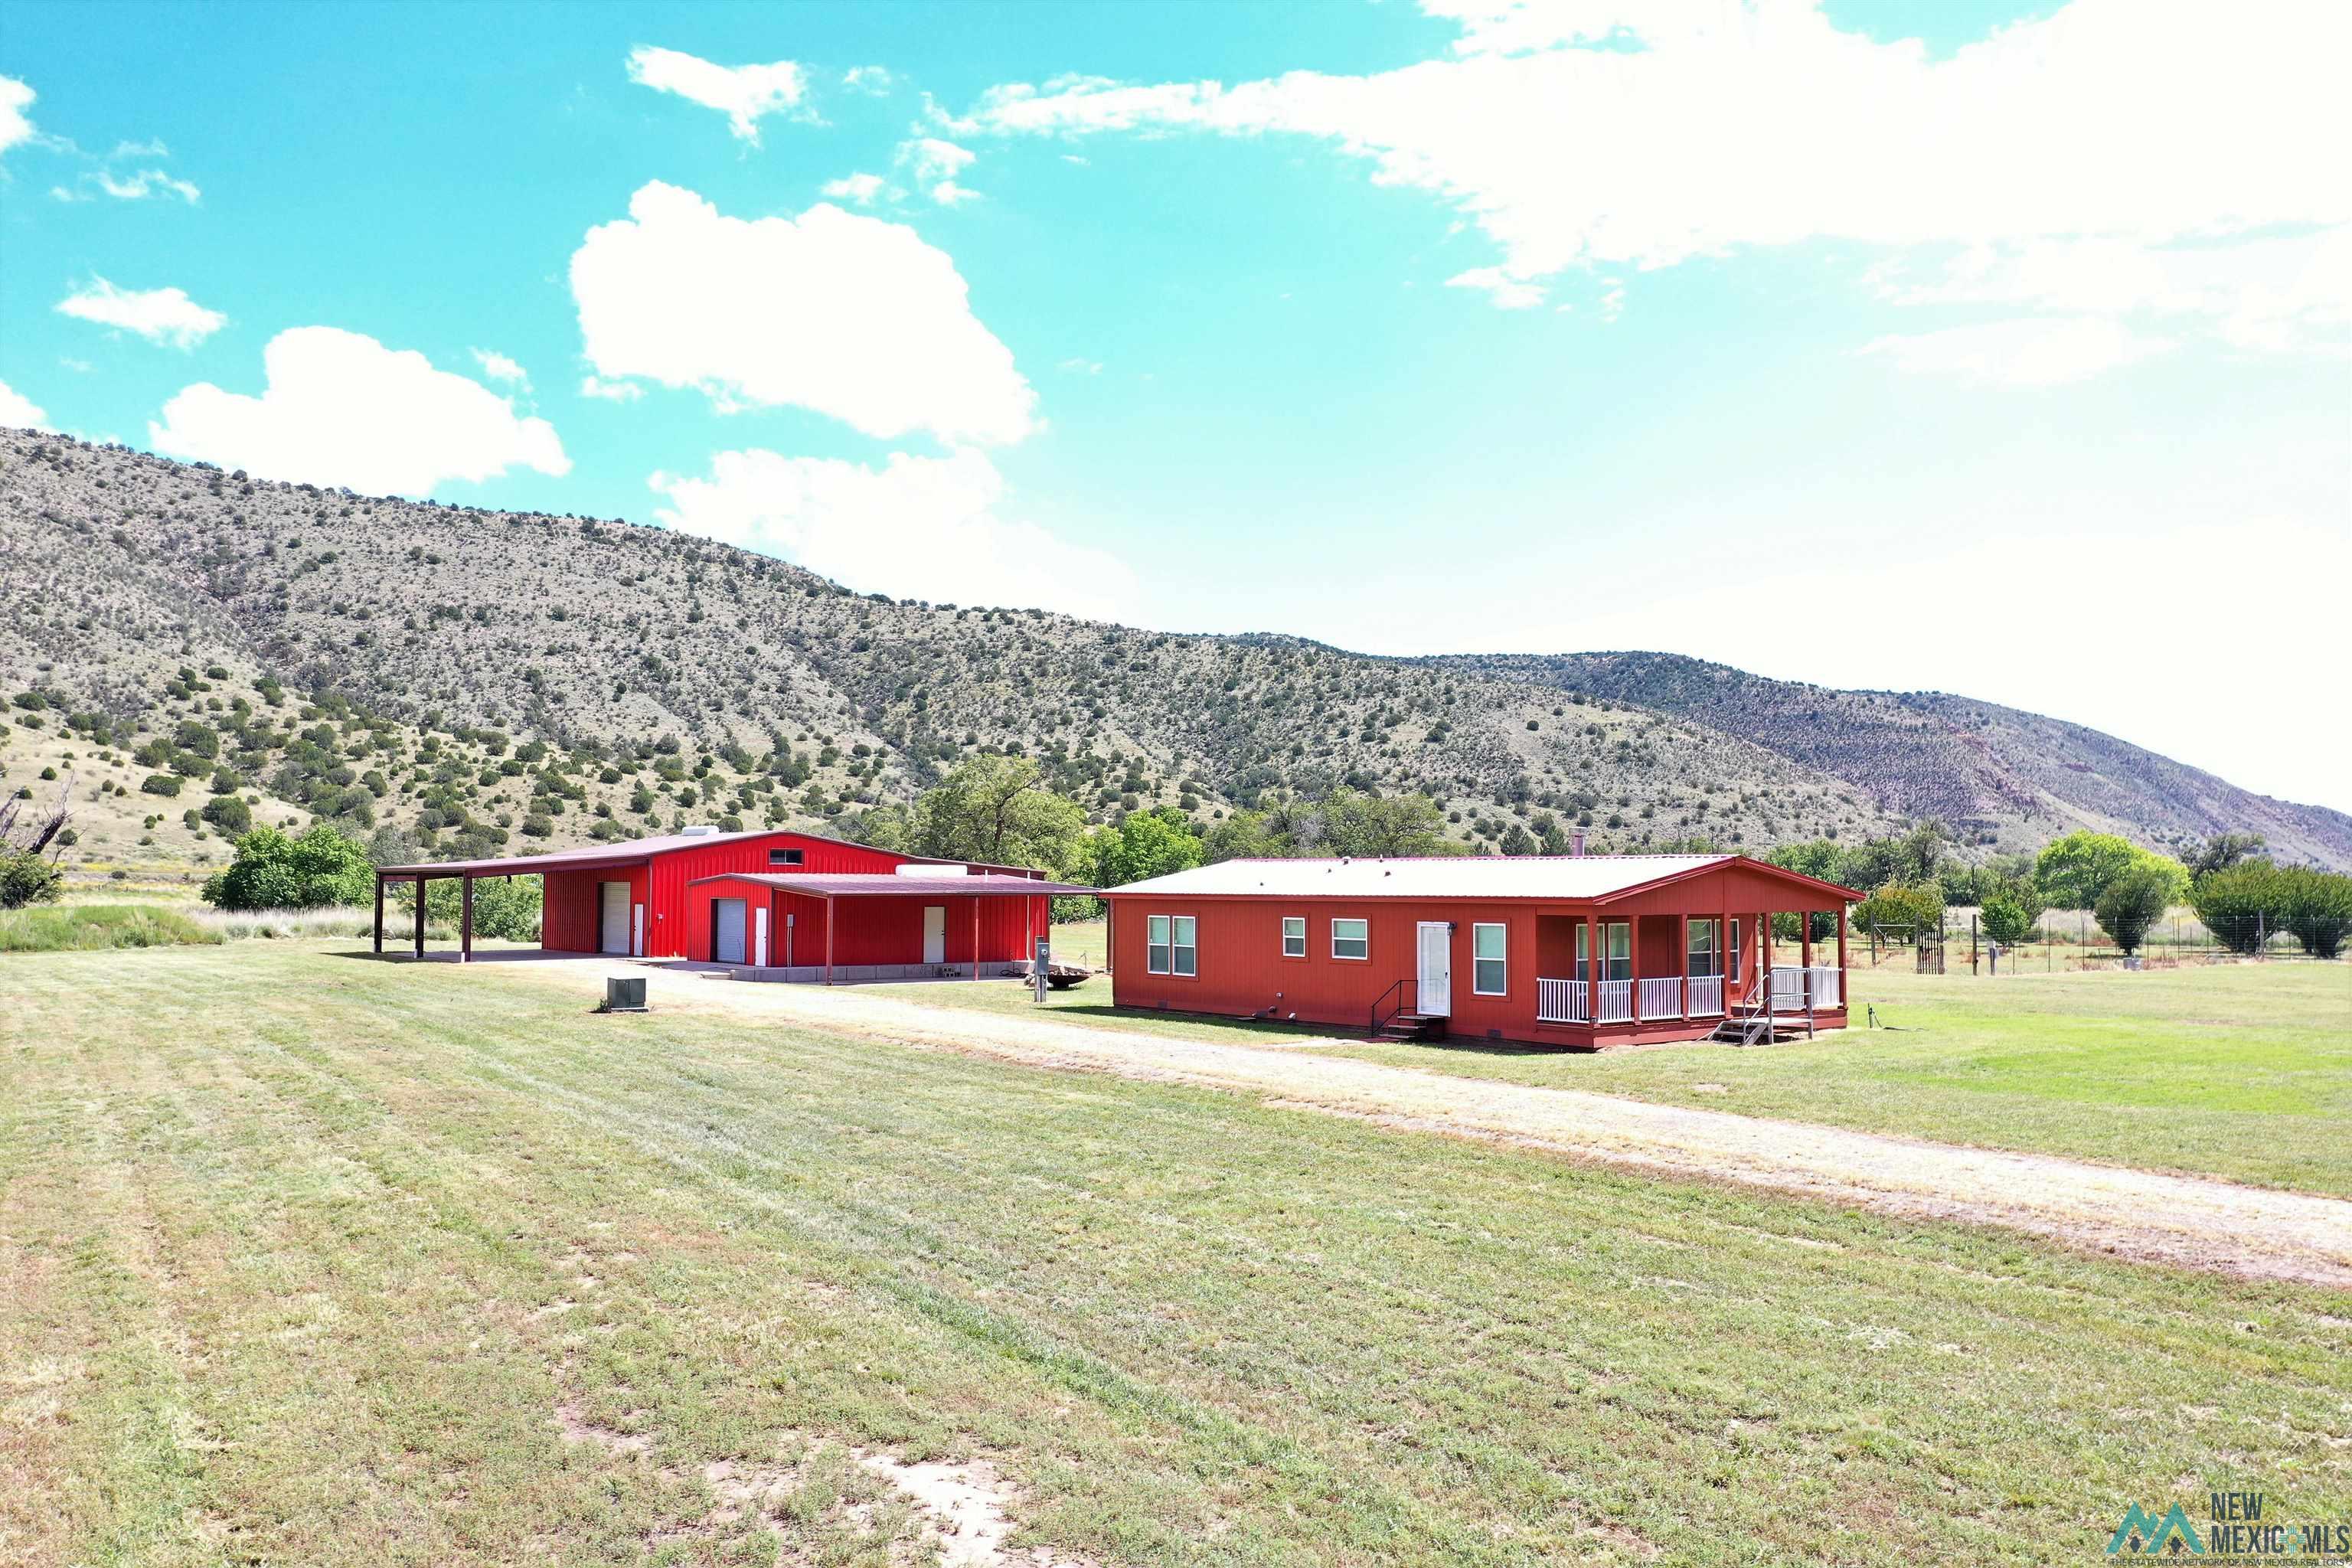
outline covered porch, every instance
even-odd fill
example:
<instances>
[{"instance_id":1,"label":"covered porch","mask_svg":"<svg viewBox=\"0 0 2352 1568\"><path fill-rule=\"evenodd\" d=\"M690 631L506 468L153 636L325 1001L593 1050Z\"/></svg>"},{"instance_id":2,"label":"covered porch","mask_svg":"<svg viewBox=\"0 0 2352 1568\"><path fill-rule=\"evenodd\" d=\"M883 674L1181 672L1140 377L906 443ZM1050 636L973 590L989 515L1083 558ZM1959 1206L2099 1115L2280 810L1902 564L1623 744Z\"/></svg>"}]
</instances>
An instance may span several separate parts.
<instances>
[{"instance_id":1,"label":"covered porch","mask_svg":"<svg viewBox=\"0 0 2352 1568\"><path fill-rule=\"evenodd\" d=\"M1583 1047L1692 1037L1737 1026L1769 1036L1778 1028L1841 1027L1845 1021L1847 931L1845 906L1841 902L1828 908L1699 914L1615 910L1605 905L1537 913L1536 1026L1539 1037ZM1793 915L1793 938L1776 941L1775 915ZM1825 930L1820 952L1813 938L1817 923L1834 931L1833 947Z\"/></svg>"},{"instance_id":2,"label":"covered porch","mask_svg":"<svg viewBox=\"0 0 2352 1568\"><path fill-rule=\"evenodd\" d=\"M972 980L1029 960L1050 933L1050 899L1094 891L1082 886L1001 872L912 875L729 872L689 880L687 889L688 956L728 966L740 980L826 984L960 978Z\"/></svg>"}]
</instances>

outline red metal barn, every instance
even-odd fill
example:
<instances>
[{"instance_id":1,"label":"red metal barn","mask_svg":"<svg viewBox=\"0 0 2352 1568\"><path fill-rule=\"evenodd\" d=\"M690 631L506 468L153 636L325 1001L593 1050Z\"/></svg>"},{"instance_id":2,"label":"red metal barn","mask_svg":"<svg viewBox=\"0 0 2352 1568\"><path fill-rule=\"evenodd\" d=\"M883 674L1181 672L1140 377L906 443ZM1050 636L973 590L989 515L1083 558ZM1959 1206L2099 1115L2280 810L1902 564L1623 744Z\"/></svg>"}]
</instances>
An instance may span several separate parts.
<instances>
[{"instance_id":1,"label":"red metal barn","mask_svg":"<svg viewBox=\"0 0 2352 1568\"><path fill-rule=\"evenodd\" d=\"M1048 931L1050 895L1091 890L1048 881L1033 869L915 857L808 833L689 831L537 856L381 868L377 877L375 943L382 952L385 885L411 881L417 889L414 942L424 954L422 886L435 878L463 878L460 959L471 956L471 887L480 878L537 873L543 877L542 950L722 963L761 971L767 978L840 980L903 977L954 970L976 974L987 964L1027 959L1033 940Z\"/></svg>"},{"instance_id":2,"label":"red metal barn","mask_svg":"<svg viewBox=\"0 0 2352 1568\"><path fill-rule=\"evenodd\" d=\"M1107 890L1115 1002L1123 1006L1290 1019L1404 1037L1455 1036L1587 1048L1788 1026L1843 1026L1845 1016L1846 909L1861 893L1741 857L1714 855L1229 861ZM1835 965L1820 961L1811 936L1815 914L1835 914ZM1774 943L1771 915L1795 914L1796 938Z\"/></svg>"}]
</instances>

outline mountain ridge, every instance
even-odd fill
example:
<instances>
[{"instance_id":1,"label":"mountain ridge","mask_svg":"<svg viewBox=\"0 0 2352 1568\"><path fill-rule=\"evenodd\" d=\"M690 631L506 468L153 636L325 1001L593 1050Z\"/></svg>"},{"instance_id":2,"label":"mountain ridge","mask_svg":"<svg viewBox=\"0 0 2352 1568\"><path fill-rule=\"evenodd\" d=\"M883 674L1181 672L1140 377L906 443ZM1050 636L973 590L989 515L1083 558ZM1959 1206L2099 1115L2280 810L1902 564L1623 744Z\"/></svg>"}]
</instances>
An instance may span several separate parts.
<instances>
[{"instance_id":1,"label":"mountain ridge","mask_svg":"<svg viewBox=\"0 0 2352 1568\"><path fill-rule=\"evenodd\" d=\"M852 592L795 565L694 536L608 520L414 502L273 481L35 432L0 432L0 667L14 690L45 687L131 727L184 716L190 668L214 665L346 705L382 754L409 748L378 798L394 820L426 794L488 831L552 814L552 843L581 837L597 822L700 818L720 806L817 827L907 799L975 750L1021 750L1097 816L1171 805L1205 821L1274 795L1338 787L1430 793L1463 842L1492 849L1517 831L1584 826L1598 847L1631 850L1702 838L1753 851L1792 838L1886 833L1916 816L1942 816L1977 849L2025 848L2073 826L2111 826L2164 848L2222 829L2263 831L2287 858L2352 866L2352 817L2265 798L2082 727L1958 698L1903 698L1784 683L1669 654L1379 658L1278 633L1214 636L1156 632L1025 608L925 604ZM509 731L572 752L512 788L494 783L499 753L467 737ZM425 782L416 757L432 736L466 752L473 775ZM656 741L709 766L693 783L646 773ZM796 758L787 795L750 769L761 752Z\"/></svg>"}]
</instances>

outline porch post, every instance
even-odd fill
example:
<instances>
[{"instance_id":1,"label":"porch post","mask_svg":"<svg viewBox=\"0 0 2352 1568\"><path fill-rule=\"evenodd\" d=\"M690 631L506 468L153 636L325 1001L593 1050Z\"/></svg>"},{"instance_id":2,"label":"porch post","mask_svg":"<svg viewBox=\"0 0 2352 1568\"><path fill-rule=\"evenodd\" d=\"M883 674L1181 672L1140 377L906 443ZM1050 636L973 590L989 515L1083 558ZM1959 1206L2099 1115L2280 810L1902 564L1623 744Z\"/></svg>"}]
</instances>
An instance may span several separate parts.
<instances>
[{"instance_id":1,"label":"porch post","mask_svg":"<svg viewBox=\"0 0 2352 1568\"><path fill-rule=\"evenodd\" d=\"M976 982L981 976L981 898L975 894L971 899L972 908L972 931L971 979Z\"/></svg>"},{"instance_id":2,"label":"porch post","mask_svg":"<svg viewBox=\"0 0 2352 1568\"><path fill-rule=\"evenodd\" d=\"M461 925L460 963L470 963L473 944L474 877L468 873L461 877Z\"/></svg>"},{"instance_id":3,"label":"porch post","mask_svg":"<svg viewBox=\"0 0 2352 1568\"><path fill-rule=\"evenodd\" d=\"M1588 951L1588 993L1587 1025L1598 1029L1599 989L1602 973L1600 926L1595 913L1588 912L1585 920Z\"/></svg>"},{"instance_id":4,"label":"porch post","mask_svg":"<svg viewBox=\"0 0 2352 1568\"><path fill-rule=\"evenodd\" d=\"M1690 918L1686 912L1680 915L1678 920L1682 956L1680 963L1681 982L1679 988L1681 1002L1681 1018L1685 1025L1691 1018L1689 985L1689 946L1688 942Z\"/></svg>"},{"instance_id":5,"label":"porch post","mask_svg":"<svg viewBox=\"0 0 2352 1568\"><path fill-rule=\"evenodd\" d=\"M1731 985L1730 922L1727 911L1719 910L1717 917L1716 952L1720 995L1720 1013L1727 1018L1731 1006Z\"/></svg>"},{"instance_id":6,"label":"porch post","mask_svg":"<svg viewBox=\"0 0 2352 1568\"><path fill-rule=\"evenodd\" d=\"M1772 912L1768 910L1757 916L1761 943L1757 979L1764 987L1765 1007L1768 1013L1772 1005L1771 985L1772 980Z\"/></svg>"},{"instance_id":7,"label":"porch post","mask_svg":"<svg viewBox=\"0 0 2352 1568\"><path fill-rule=\"evenodd\" d=\"M835 900L831 894L824 894L823 905L826 920L824 971L824 984L829 986L833 984L835 916Z\"/></svg>"},{"instance_id":8,"label":"porch post","mask_svg":"<svg viewBox=\"0 0 2352 1568\"><path fill-rule=\"evenodd\" d=\"M414 928L414 952L415 958L422 959L425 950L426 911L425 907L426 879L421 875L415 879L415 887Z\"/></svg>"},{"instance_id":9,"label":"porch post","mask_svg":"<svg viewBox=\"0 0 2352 1568\"><path fill-rule=\"evenodd\" d=\"M384 879L380 869L375 876L374 897L373 950L376 955L382 955L383 945Z\"/></svg>"},{"instance_id":10,"label":"porch post","mask_svg":"<svg viewBox=\"0 0 2352 1568\"><path fill-rule=\"evenodd\" d=\"M1837 945L1839 979L1839 1005L1848 1005L1847 978L1848 952L1848 908L1842 900L1837 910L1838 921Z\"/></svg>"}]
</instances>

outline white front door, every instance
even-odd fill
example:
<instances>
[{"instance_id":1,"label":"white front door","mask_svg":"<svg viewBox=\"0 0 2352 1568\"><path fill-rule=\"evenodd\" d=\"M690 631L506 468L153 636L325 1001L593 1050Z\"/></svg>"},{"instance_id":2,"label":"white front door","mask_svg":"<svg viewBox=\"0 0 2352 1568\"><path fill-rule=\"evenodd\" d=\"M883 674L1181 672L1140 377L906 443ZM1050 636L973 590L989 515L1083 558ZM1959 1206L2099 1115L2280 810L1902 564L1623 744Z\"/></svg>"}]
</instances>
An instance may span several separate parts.
<instances>
[{"instance_id":1,"label":"white front door","mask_svg":"<svg viewBox=\"0 0 2352 1568\"><path fill-rule=\"evenodd\" d=\"M942 906L928 906L923 910L923 963L937 965L944 963L946 909Z\"/></svg>"},{"instance_id":2,"label":"white front door","mask_svg":"<svg viewBox=\"0 0 2352 1568\"><path fill-rule=\"evenodd\" d=\"M746 900L715 900L712 904L714 927L713 957L715 962L740 964L745 962Z\"/></svg>"},{"instance_id":3,"label":"white front door","mask_svg":"<svg viewBox=\"0 0 2352 1568\"><path fill-rule=\"evenodd\" d=\"M1448 922L1421 922L1418 927L1418 974L1415 1009L1424 1016L1450 1016L1451 944L1452 928Z\"/></svg>"},{"instance_id":4,"label":"white front door","mask_svg":"<svg viewBox=\"0 0 2352 1568\"><path fill-rule=\"evenodd\" d=\"M629 882L606 881L600 883L600 913L598 951L603 953L626 955L631 952L632 910Z\"/></svg>"}]
</instances>

